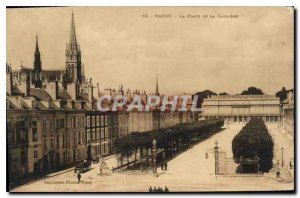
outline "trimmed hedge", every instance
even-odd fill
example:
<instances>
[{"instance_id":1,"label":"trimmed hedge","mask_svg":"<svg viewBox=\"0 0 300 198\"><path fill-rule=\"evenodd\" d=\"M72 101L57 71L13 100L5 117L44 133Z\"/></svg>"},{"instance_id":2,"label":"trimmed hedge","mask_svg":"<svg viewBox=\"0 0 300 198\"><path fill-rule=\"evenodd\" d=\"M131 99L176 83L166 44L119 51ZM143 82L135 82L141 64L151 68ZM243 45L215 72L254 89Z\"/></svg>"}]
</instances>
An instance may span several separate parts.
<instances>
[{"instance_id":1,"label":"trimmed hedge","mask_svg":"<svg viewBox=\"0 0 300 198\"><path fill-rule=\"evenodd\" d=\"M258 171L267 172L272 168L273 150L273 143L271 135L268 132L268 130L263 120L256 118L252 118L242 129L234 138L232 142L232 149L235 162L240 163L242 167L243 165L240 161L241 155L245 159L254 159L256 155L259 158L259 167ZM249 165L246 171L246 167L243 172L255 172L257 171L256 167L253 167L252 170L249 170Z\"/></svg>"}]
</instances>

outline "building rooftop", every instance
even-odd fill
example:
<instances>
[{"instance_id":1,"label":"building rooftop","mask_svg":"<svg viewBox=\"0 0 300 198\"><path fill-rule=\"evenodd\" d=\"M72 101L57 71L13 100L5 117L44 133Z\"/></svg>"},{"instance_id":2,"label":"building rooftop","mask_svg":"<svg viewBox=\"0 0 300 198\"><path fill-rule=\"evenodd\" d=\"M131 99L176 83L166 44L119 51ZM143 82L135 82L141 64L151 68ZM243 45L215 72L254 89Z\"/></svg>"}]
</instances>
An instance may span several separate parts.
<instances>
[{"instance_id":1,"label":"building rooftop","mask_svg":"<svg viewBox=\"0 0 300 198\"><path fill-rule=\"evenodd\" d=\"M280 99L278 98L274 95L218 95L214 95L209 98L205 98L204 100L231 100L248 99Z\"/></svg>"},{"instance_id":2,"label":"building rooftop","mask_svg":"<svg viewBox=\"0 0 300 198\"><path fill-rule=\"evenodd\" d=\"M15 104L14 105L12 101L8 100L7 103L8 101L8 108L11 109L18 109L18 108Z\"/></svg>"},{"instance_id":3,"label":"building rooftop","mask_svg":"<svg viewBox=\"0 0 300 198\"><path fill-rule=\"evenodd\" d=\"M58 97L63 100L67 101L68 100L72 100L71 96L65 91L58 91Z\"/></svg>"},{"instance_id":4,"label":"building rooftop","mask_svg":"<svg viewBox=\"0 0 300 198\"><path fill-rule=\"evenodd\" d=\"M51 96L43 89L34 88L30 88L30 95L35 97L36 98L40 100L50 100L51 98Z\"/></svg>"},{"instance_id":5,"label":"building rooftop","mask_svg":"<svg viewBox=\"0 0 300 198\"><path fill-rule=\"evenodd\" d=\"M36 103L36 108L40 110L47 110L48 109L42 102L38 101Z\"/></svg>"},{"instance_id":6,"label":"building rooftop","mask_svg":"<svg viewBox=\"0 0 300 198\"><path fill-rule=\"evenodd\" d=\"M12 94L10 95L15 95L19 96L24 95L17 86L12 86Z\"/></svg>"},{"instance_id":7,"label":"building rooftop","mask_svg":"<svg viewBox=\"0 0 300 198\"><path fill-rule=\"evenodd\" d=\"M33 68L21 65L21 69L33 71Z\"/></svg>"}]
</instances>

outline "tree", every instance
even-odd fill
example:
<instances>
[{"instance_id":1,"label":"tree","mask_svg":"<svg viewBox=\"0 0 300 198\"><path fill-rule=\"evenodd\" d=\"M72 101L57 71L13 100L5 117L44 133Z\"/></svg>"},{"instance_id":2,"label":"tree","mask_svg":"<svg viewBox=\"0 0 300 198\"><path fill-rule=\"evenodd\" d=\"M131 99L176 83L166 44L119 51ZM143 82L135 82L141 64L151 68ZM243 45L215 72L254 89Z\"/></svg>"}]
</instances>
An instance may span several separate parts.
<instances>
[{"instance_id":1,"label":"tree","mask_svg":"<svg viewBox=\"0 0 300 198\"><path fill-rule=\"evenodd\" d=\"M230 95L226 92L222 92L220 93L218 94L220 95Z\"/></svg>"},{"instance_id":2,"label":"tree","mask_svg":"<svg viewBox=\"0 0 300 198\"><path fill-rule=\"evenodd\" d=\"M273 143L272 138L269 133L262 119L252 118L246 125L234 138L232 142L232 149L235 162L240 163L241 166L243 166L241 159L254 160L256 156L259 157L259 170L264 172L268 172L272 168L273 150ZM257 171L256 167L252 167L251 171L248 166L248 170L246 171L242 168L245 172L253 172Z\"/></svg>"},{"instance_id":3,"label":"tree","mask_svg":"<svg viewBox=\"0 0 300 198\"><path fill-rule=\"evenodd\" d=\"M241 94L242 95L263 95L264 94L261 89L254 87L249 87L248 89L243 91Z\"/></svg>"},{"instance_id":4,"label":"tree","mask_svg":"<svg viewBox=\"0 0 300 198\"><path fill-rule=\"evenodd\" d=\"M280 98L280 101L281 103L288 98L287 97L289 91L287 91L285 87L282 87L282 90L277 92L276 94L277 95L275 96Z\"/></svg>"},{"instance_id":5,"label":"tree","mask_svg":"<svg viewBox=\"0 0 300 198\"><path fill-rule=\"evenodd\" d=\"M190 145L191 141L192 142L203 140L216 133L224 124L223 119L215 119L205 120L193 123L183 123L177 124L168 128L162 128L157 130L142 132L134 132L126 136L121 137L117 138L114 142L114 151L118 154L120 154L122 162L125 155L128 159L133 153L136 157L138 150L143 151L147 151L152 148L152 142L155 138L157 142L157 147L164 150L167 158L183 149L184 148ZM149 156L149 154L146 155Z\"/></svg>"},{"instance_id":6,"label":"tree","mask_svg":"<svg viewBox=\"0 0 300 198\"><path fill-rule=\"evenodd\" d=\"M198 92L194 95L198 95L197 106L195 107L200 108L201 108L202 104L204 99L212 96L213 95L217 95L216 93L209 90L205 90L201 92Z\"/></svg>"}]
</instances>

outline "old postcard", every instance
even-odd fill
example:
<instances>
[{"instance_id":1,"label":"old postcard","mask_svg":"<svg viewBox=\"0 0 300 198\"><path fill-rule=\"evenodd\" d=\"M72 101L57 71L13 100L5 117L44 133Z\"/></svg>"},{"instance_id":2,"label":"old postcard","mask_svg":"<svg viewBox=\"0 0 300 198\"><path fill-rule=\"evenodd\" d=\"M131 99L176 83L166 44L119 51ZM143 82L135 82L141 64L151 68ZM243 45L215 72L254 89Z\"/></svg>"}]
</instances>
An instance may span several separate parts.
<instances>
[{"instance_id":1,"label":"old postcard","mask_svg":"<svg viewBox=\"0 0 300 198\"><path fill-rule=\"evenodd\" d=\"M172 192L294 191L295 176L294 153L294 7L288 7L33 7L11 8L6 8L6 52L6 115L7 171L7 191L14 192Z\"/></svg>"}]
</instances>

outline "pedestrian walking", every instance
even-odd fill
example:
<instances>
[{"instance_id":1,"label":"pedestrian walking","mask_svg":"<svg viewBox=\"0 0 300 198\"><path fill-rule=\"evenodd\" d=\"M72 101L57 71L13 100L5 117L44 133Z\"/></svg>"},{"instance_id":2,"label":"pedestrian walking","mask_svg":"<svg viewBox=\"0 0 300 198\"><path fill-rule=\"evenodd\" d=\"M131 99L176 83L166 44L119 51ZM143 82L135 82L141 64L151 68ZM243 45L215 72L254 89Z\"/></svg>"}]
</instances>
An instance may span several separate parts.
<instances>
[{"instance_id":1,"label":"pedestrian walking","mask_svg":"<svg viewBox=\"0 0 300 198\"><path fill-rule=\"evenodd\" d=\"M168 166L166 161L165 164L165 170L167 170L167 166Z\"/></svg>"},{"instance_id":2,"label":"pedestrian walking","mask_svg":"<svg viewBox=\"0 0 300 198\"><path fill-rule=\"evenodd\" d=\"M153 191L151 186L150 185L149 192L152 192Z\"/></svg>"},{"instance_id":3,"label":"pedestrian walking","mask_svg":"<svg viewBox=\"0 0 300 198\"><path fill-rule=\"evenodd\" d=\"M77 175L78 183L80 183L81 175L79 172Z\"/></svg>"},{"instance_id":4,"label":"pedestrian walking","mask_svg":"<svg viewBox=\"0 0 300 198\"><path fill-rule=\"evenodd\" d=\"M280 171L278 167L276 174L276 177L279 178L280 176Z\"/></svg>"},{"instance_id":5,"label":"pedestrian walking","mask_svg":"<svg viewBox=\"0 0 300 198\"><path fill-rule=\"evenodd\" d=\"M169 190L165 185L165 192L169 192Z\"/></svg>"},{"instance_id":6,"label":"pedestrian walking","mask_svg":"<svg viewBox=\"0 0 300 198\"><path fill-rule=\"evenodd\" d=\"M155 186L153 192L157 192L157 190Z\"/></svg>"},{"instance_id":7,"label":"pedestrian walking","mask_svg":"<svg viewBox=\"0 0 300 198\"><path fill-rule=\"evenodd\" d=\"M290 169L292 169L293 168L292 161L289 162Z\"/></svg>"}]
</instances>

